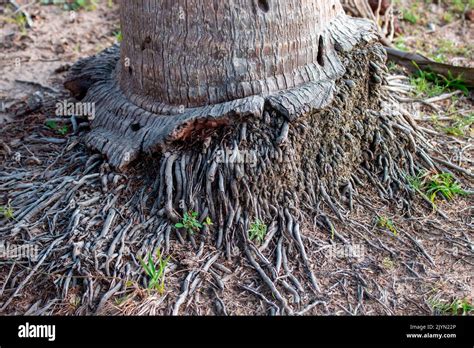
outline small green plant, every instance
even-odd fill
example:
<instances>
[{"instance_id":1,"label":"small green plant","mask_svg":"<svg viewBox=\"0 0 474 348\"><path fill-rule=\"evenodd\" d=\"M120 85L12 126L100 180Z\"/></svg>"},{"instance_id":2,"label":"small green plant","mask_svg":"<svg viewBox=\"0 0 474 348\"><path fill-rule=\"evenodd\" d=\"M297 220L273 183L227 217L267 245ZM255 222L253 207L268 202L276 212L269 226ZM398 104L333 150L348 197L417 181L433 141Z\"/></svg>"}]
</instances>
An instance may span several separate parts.
<instances>
[{"instance_id":1,"label":"small green plant","mask_svg":"<svg viewBox=\"0 0 474 348\"><path fill-rule=\"evenodd\" d=\"M469 92L468 86L462 76L463 75L455 76L449 70L447 76L445 76L429 71L422 70L414 63L413 63L419 70L410 78L410 82L418 95L425 95L429 97L437 96L449 90L461 90L466 96Z\"/></svg>"},{"instance_id":2,"label":"small green plant","mask_svg":"<svg viewBox=\"0 0 474 348\"><path fill-rule=\"evenodd\" d=\"M163 294L165 289L164 283L165 279L165 271L170 258L169 255L165 260L160 250L158 250L156 257L157 258L156 263L153 259L151 253L149 253L147 258L147 262L140 258L139 259L141 265L145 272L149 278L148 289L157 291L161 294Z\"/></svg>"},{"instance_id":3,"label":"small green plant","mask_svg":"<svg viewBox=\"0 0 474 348\"><path fill-rule=\"evenodd\" d=\"M412 24L417 24L420 19L420 18L417 13L415 13L413 9L404 9L403 12L403 20L410 22Z\"/></svg>"},{"instance_id":4,"label":"small green plant","mask_svg":"<svg viewBox=\"0 0 474 348\"><path fill-rule=\"evenodd\" d=\"M392 233L396 236L398 235L398 232L393 221L390 219L384 216L380 216L377 220L377 225L381 228L386 229Z\"/></svg>"},{"instance_id":5,"label":"small green plant","mask_svg":"<svg viewBox=\"0 0 474 348\"><path fill-rule=\"evenodd\" d=\"M63 126L57 129L57 133L64 136L65 135L69 132L69 127L66 125Z\"/></svg>"},{"instance_id":6,"label":"small green plant","mask_svg":"<svg viewBox=\"0 0 474 348\"><path fill-rule=\"evenodd\" d=\"M15 23L16 23L20 30L20 32L22 35L26 35L27 31L26 29L27 25L27 21L25 16L21 13L18 13L14 18Z\"/></svg>"},{"instance_id":7,"label":"small green plant","mask_svg":"<svg viewBox=\"0 0 474 348\"><path fill-rule=\"evenodd\" d=\"M389 72L393 72L398 70L399 68L397 64L393 62L389 61L391 62L387 62L387 67L389 71Z\"/></svg>"},{"instance_id":8,"label":"small green plant","mask_svg":"<svg viewBox=\"0 0 474 348\"><path fill-rule=\"evenodd\" d=\"M465 299L455 299L450 303L446 301L433 300L429 300L431 307L437 312L442 314L451 315L461 315L465 316L474 313L474 305L468 299L464 298Z\"/></svg>"},{"instance_id":9,"label":"small green plant","mask_svg":"<svg viewBox=\"0 0 474 348\"><path fill-rule=\"evenodd\" d=\"M382 261L382 266L386 269L390 270L394 268L394 264L393 260L388 257L385 257Z\"/></svg>"},{"instance_id":10,"label":"small green plant","mask_svg":"<svg viewBox=\"0 0 474 348\"><path fill-rule=\"evenodd\" d=\"M2 217L3 218L7 220L11 220L14 219L14 210L9 203L8 205L4 206L0 206L0 214Z\"/></svg>"},{"instance_id":11,"label":"small green plant","mask_svg":"<svg viewBox=\"0 0 474 348\"><path fill-rule=\"evenodd\" d=\"M27 34L27 20L25 16L21 13L17 13L13 18L8 17L4 18L2 18L5 22L9 23L16 24L18 28L21 35L22 36L28 35Z\"/></svg>"},{"instance_id":12,"label":"small green plant","mask_svg":"<svg viewBox=\"0 0 474 348\"><path fill-rule=\"evenodd\" d=\"M204 221L204 225L210 226L209 227L213 225L212 219L211 219L208 215Z\"/></svg>"},{"instance_id":13,"label":"small green plant","mask_svg":"<svg viewBox=\"0 0 474 348\"><path fill-rule=\"evenodd\" d=\"M438 195L440 195L446 199L451 200L457 195L463 195L466 193L455 180L451 173L442 173L440 174L432 175L429 179L427 183L426 192L429 198L433 203Z\"/></svg>"},{"instance_id":14,"label":"small green plant","mask_svg":"<svg viewBox=\"0 0 474 348\"><path fill-rule=\"evenodd\" d=\"M420 70L419 72L410 78L410 83L414 88L417 95L426 95L429 97L437 96L443 93L444 89L443 86L432 82L432 76L428 73Z\"/></svg>"},{"instance_id":15,"label":"small green plant","mask_svg":"<svg viewBox=\"0 0 474 348\"><path fill-rule=\"evenodd\" d=\"M203 228L203 224L200 223L198 219L198 214L197 212L189 211L191 212L184 213L184 215L181 222L175 224L175 227L179 229L184 228L191 235L192 235L197 232L198 232ZM212 221L209 222L212 224Z\"/></svg>"},{"instance_id":16,"label":"small green plant","mask_svg":"<svg viewBox=\"0 0 474 348\"><path fill-rule=\"evenodd\" d=\"M402 51L408 51L408 49L407 45L403 36L400 36L394 39L394 44L396 48Z\"/></svg>"},{"instance_id":17,"label":"small green plant","mask_svg":"<svg viewBox=\"0 0 474 348\"><path fill-rule=\"evenodd\" d=\"M472 303L469 300L465 299L459 299L454 301L451 305L451 309L453 313L462 314L462 315L466 315L474 313L474 307Z\"/></svg>"},{"instance_id":18,"label":"small green plant","mask_svg":"<svg viewBox=\"0 0 474 348\"><path fill-rule=\"evenodd\" d=\"M69 298L69 303L72 307L76 308L80 305L81 301L81 297L77 295L72 295L70 299Z\"/></svg>"},{"instance_id":19,"label":"small green plant","mask_svg":"<svg viewBox=\"0 0 474 348\"><path fill-rule=\"evenodd\" d=\"M459 13L463 13L465 10L466 9L468 10L473 8L474 6L474 1L472 0L451 0L453 10Z\"/></svg>"},{"instance_id":20,"label":"small green plant","mask_svg":"<svg viewBox=\"0 0 474 348\"><path fill-rule=\"evenodd\" d=\"M120 306L127 301L130 297L130 295L126 295L118 298L115 298L114 301L117 306Z\"/></svg>"},{"instance_id":21,"label":"small green plant","mask_svg":"<svg viewBox=\"0 0 474 348\"><path fill-rule=\"evenodd\" d=\"M449 135L460 137L465 136L467 131L471 128L474 123L474 114L471 114L466 117L464 117L458 116L452 125L448 127L444 127L443 130Z\"/></svg>"},{"instance_id":22,"label":"small green plant","mask_svg":"<svg viewBox=\"0 0 474 348\"><path fill-rule=\"evenodd\" d=\"M255 241L259 243L263 242L267 233L267 226L261 221L257 219L255 222L251 223L250 228L248 232L249 238L252 241L256 240Z\"/></svg>"},{"instance_id":23,"label":"small green plant","mask_svg":"<svg viewBox=\"0 0 474 348\"><path fill-rule=\"evenodd\" d=\"M408 183L412 189L422 195L433 204L433 207L436 208L435 202L437 197L440 196L447 200L451 200L455 198L455 196L461 195L465 195L466 193L455 179L451 173L445 173L435 174L427 172L422 172L415 176L407 176Z\"/></svg>"},{"instance_id":24,"label":"small green plant","mask_svg":"<svg viewBox=\"0 0 474 348\"><path fill-rule=\"evenodd\" d=\"M58 125L55 121L51 120L49 120L45 122L45 126L51 129L52 130L56 131L57 134L64 136L69 132L69 127L66 125L64 125L60 127Z\"/></svg>"},{"instance_id":25,"label":"small green plant","mask_svg":"<svg viewBox=\"0 0 474 348\"><path fill-rule=\"evenodd\" d=\"M454 18L454 14L450 12L445 12L447 13L443 14L443 20L448 23L452 23L453 22L455 17Z\"/></svg>"},{"instance_id":26,"label":"small green plant","mask_svg":"<svg viewBox=\"0 0 474 348\"><path fill-rule=\"evenodd\" d=\"M425 95L429 97L437 96L443 93L446 89L441 85L439 84L436 78L436 74L420 70L410 78L410 83L414 88L417 95Z\"/></svg>"},{"instance_id":27,"label":"small green plant","mask_svg":"<svg viewBox=\"0 0 474 348\"><path fill-rule=\"evenodd\" d=\"M116 41L119 43L123 41L123 36L122 31L118 31L114 33Z\"/></svg>"},{"instance_id":28,"label":"small green plant","mask_svg":"<svg viewBox=\"0 0 474 348\"><path fill-rule=\"evenodd\" d=\"M45 122L45 126L53 130L57 129L57 123L55 121L49 120Z\"/></svg>"},{"instance_id":29,"label":"small green plant","mask_svg":"<svg viewBox=\"0 0 474 348\"><path fill-rule=\"evenodd\" d=\"M445 77L441 75L437 75L439 80L440 78L443 84L444 83L445 90L458 90L462 91L465 95L469 95L469 90L467 85L465 81L462 76L463 75L455 76L454 76L452 72L448 71L447 77Z\"/></svg>"}]
</instances>

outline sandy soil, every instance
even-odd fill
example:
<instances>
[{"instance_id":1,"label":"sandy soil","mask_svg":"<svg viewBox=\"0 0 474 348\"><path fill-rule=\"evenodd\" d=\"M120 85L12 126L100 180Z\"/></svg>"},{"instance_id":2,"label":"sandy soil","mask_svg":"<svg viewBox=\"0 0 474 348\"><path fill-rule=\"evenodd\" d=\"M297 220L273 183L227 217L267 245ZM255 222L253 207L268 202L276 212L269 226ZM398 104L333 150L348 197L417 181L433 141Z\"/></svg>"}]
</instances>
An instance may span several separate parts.
<instances>
[{"instance_id":1,"label":"sandy soil","mask_svg":"<svg viewBox=\"0 0 474 348\"><path fill-rule=\"evenodd\" d=\"M28 28L14 20L15 16L13 9L5 7L0 13L0 77L0 101L4 102L7 108L19 100L23 100L37 91L61 90L65 71L79 58L89 56L98 52L109 46L116 41L115 33L119 31L118 17L116 6L109 7L105 1L101 1L96 10L66 11L58 6L43 6L36 4L24 8L33 19L33 28ZM20 5L29 4L31 1L18 1ZM0 113L0 124L3 118L11 117Z\"/></svg>"},{"instance_id":2,"label":"sandy soil","mask_svg":"<svg viewBox=\"0 0 474 348\"><path fill-rule=\"evenodd\" d=\"M399 45L413 51L417 51L433 59L443 59L444 62L460 66L474 66L474 21L468 19L466 13L473 9L461 5L455 6L450 2L433 2L427 3L422 1L402 0L398 10L403 32L396 40ZM416 23L412 23L402 18L410 17L410 14L414 15L416 19ZM463 5L467 4L466 0Z\"/></svg>"}]
</instances>

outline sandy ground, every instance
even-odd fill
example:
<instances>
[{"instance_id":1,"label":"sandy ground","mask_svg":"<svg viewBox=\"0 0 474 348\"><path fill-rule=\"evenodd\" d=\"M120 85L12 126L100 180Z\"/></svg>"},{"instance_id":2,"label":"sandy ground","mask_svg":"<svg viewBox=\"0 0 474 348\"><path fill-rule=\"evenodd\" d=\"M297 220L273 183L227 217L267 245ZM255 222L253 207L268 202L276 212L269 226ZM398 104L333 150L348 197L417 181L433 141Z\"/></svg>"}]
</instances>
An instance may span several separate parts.
<instances>
[{"instance_id":1,"label":"sandy ground","mask_svg":"<svg viewBox=\"0 0 474 348\"><path fill-rule=\"evenodd\" d=\"M368 188L362 196L370 199L375 208L368 208L362 200L349 217L361 227L357 232L353 226L336 225L337 230L355 245L362 245L362 257L340 258L327 251L336 243L327 232L317 229L304 231L309 258L324 291L321 300L303 314L376 315L450 314L439 309L440 305L462 300L472 304L474 296L473 277L474 256L473 201L471 197L460 197L453 201L439 203L447 218L442 218L420 201L412 216L402 216L396 205L388 204ZM27 10L34 20L34 27L19 30L19 24L5 19L13 17L5 8L0 13L1 23L0 60L0 101L4 107L0 111L0 140L10 149L0 151L0 173L11 173L15 170L26 175L25 183L33 182L43 172L61 167L64 152L81 155L90 154L79 144L80 138L73 134L62 135L44 126L44 121L55 115L44 111L13 117L11 110L18 110L38 92L43 97L64 95L61 82L68 67L78 59L95 53L115 42L115 33L119 30L116 6L111 7L104 1L93 11L82 10L72 14L54 6L30 5ZM242 285L258 288L254 273L243 260L239 263L224 264L231 270L231 274L219 273L225 281L223 290L217 291L213 274L204 274L204 286L182 307L186 314L266 314L268 298L264 300L243 289ZM163 295L151 294L136 284L131 284L101 307L101 314L165 314L180 292L183 279L192 267L203 262L189 245L177 245L173 250L171 269L166 281L166 290ZM15 297L4 313L14 313L73 314L90 313L90 307L81 303L80 286L72 287L66 297L60 298L55 289L58 275L44 274L41 282L42 290L39 294L37 287L26 287L20 296ZM472 170L474 146L469 129L465 137L451 137L443 133L439 124L432 124L429 108L421 107L420 124L435 133L431 141L441 149L442 154L465 168ZM431 32L404 23L406 32L404 42L409 47L417 47L418 42L429 43L422 46L429 54L440 38L447 38L460 45L472 37L472 23L456 20L447 27ZM13 293L23 277L15 277L19 269L8 263L0 264L1 290L0 307ZM472 110L472 99L462 97L454 103L450 98L435 104L444 111L454 106L460 110ZM451 63L472 65L472 45L459 58L455 51L446 53ZM75 198L84 200L102 193L100 183L80 189ZM377 215L390 217L397 229L397 235L377 226L374 220ZM51 137L62 140L55 144L38 144L33 141L39 137ZM8 193L3 190L0 181L0 205L7 203ZM460 176L463 187L472 189L473 181ZM433 8L432 22L441 9ZM77 165L83 169L92 163L85 162ZM106 289L111 284L97 279ZM77 180L80 173L67 173ZM206 246L206 253L213 253L212 246ZM119 181L108 189L116 188L124 181ZM40 224L34 233L43 234ZM127 192L132 198L134 189L129 187ZM360 237L361 230L366 234L366 239ZM14 154L21 154L18 162Z\"/></svg>"},{"instance_id":2,"label":"sandy ground","mask_svg":"<svg viewBox=\"0 0 474 348\"><path fill-rule=\"evenodd\" d=\"M466 7L467 1L459 2L463 5L453 6L454 1L437 3L435 2L425 3L421 1L405 0L400 0L401 5L397 8L401 18L414 14L417 23L411 23L405 19L401 21L403 32L395 41L400 45L405 47L410 50L415 50L433 59L440 58L447 63L460 66L474 66L474 22L466 13L474 10L470 7Z\"/></svg>"},{"instance_id":3,"label":"sandy ground","mask_svg":"<svg viewBox=\"0 0 474 348\"><path fill-rule=\"evenodd\" d=\"M47 91L51 88L61 90L65 71L79 58L89 56L102 50L116 41L115 33L119 31L118 16L115 6L109 7L105 1L101 1L96 10L86 11L66 11L58 6L41 6L37 4L29 6L24 9L32 16L33 28L26 28L14 20L15 16L10 9L4 8L0 15L0 76L0 101L4 102L6 107L10 106L16 101L23 100L36 91ZM18 4L27 4L32 2L19 0ZM0 121L8 116L3 113L0 117Z\"/></svg>"}]
</instances>

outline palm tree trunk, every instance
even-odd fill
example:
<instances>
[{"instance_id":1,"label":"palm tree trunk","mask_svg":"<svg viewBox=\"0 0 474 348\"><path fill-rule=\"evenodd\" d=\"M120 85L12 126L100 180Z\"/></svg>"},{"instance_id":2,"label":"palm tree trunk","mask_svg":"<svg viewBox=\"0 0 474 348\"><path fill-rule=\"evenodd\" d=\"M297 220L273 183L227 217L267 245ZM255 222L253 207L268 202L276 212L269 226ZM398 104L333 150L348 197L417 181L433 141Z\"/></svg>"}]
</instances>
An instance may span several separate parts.
<instances>
[{"instance_id":1,"label":"palm tree trunk","mask_svg":"<svg viewBox=\"0 0 474 348\"><path fill-rule=\"evenodd\" d=\"M124 39L121 51L121 67L125 67L125 60L129 59L131 64L120 72L120 82L122 89L130 96L136 95L149 97L151 102L164 103L157 111L162 112L168 108L182 106L189 108L222 103L256 95L266 95L326 78L324 72L333 78L339 71L330 68L331 63L325 60L335 59L332 46L324 31L333 22L343 15L342 7L337 0L287 1L263 1L245 0L224 2L203 0L188 2L155 0L142 2L123 1L121 9ZM323 69L327 62L329 69Z\"/></svg>"},{"instance_id":2,"label":"palm tree trunk","mask_svg":"<svg viewBox=\"0 0 474 348\"><path fill-rule=\"evenodd\" d=\"M210 0L182 1L145 0L140 2L121 1L121 16L123 40L120 49L117 47L77 64L66 86L78 97L87 96L87 101L96 103L97 114L87 143L107 156L111 164L122 169L138 157L140 153L152 153L162 150L167 144L181 140L188 140L194 131L235 124L241 117L260 118L266 105L290 120L328 105L332 100L335 81L345 73L345 67L337 51L349 51L361 42L375 41L376 37L369 23L346 16L338 0L292 0L284 1L262 0L236 0L223 2Z\"/></svg>"}]
</instances>

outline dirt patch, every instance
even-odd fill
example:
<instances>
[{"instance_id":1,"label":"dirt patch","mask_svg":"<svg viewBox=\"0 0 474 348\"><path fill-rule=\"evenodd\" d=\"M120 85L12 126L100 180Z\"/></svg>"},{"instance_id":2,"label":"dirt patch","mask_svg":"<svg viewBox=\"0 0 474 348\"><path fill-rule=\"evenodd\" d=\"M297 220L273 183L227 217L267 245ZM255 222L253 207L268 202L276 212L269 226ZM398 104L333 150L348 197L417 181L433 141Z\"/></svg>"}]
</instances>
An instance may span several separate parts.
<instances>
[{"instance_id":1,"label":"dirt patch","mask_svg":"<svg viewBox=\"0 0 474 348\"><path fill-rule=\"evenodd\" d=\"M474 66L474 23L467 14L473 10L471 2L467 1L439 2L432 2L401 0L397 6L397 10L403 31L404 32L395 39L395 45L400 49L404 50L417 51L437 61L462 66Z\"/></svg>"},{"instance_id":2,"label":"dirt patch","mask_svg":"<svg viewBox=\"0 0 474 348\"><path fill-rule=\"evenodd\" d=\"M116 40L116 34L119 30L117 7L114 3L109 4L102 1L92 10L67 11L59 6L43 6L36 2L18 1L21 6L31 4L24 8L33 19L33 25L30 29L13 7L5 5L0 13L0 74L2 78L0 82L0 102L4 103L0 113L0 122L12 119L12 115L4 111L19 101L24 100L36 92L52 92L61 91L65 71L80 58L92 55L113 44Z\"/></svg>"}]
</instances>

